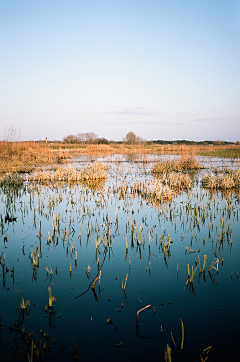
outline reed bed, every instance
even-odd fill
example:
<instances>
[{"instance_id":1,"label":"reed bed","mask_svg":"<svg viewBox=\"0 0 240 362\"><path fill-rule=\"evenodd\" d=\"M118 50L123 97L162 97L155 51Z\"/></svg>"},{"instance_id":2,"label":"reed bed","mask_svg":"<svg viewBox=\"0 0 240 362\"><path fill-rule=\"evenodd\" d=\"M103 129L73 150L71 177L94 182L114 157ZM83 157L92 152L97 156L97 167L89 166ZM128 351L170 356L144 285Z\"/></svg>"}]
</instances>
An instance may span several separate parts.
<instances>
[{"instance_id":1,"label":"reed bed","mask_svg":"<svg viewBox=\"0 0 240 362\"><path fill-rule=\"evenodd\" d=\"M172 173L163 174L160 178L160 179L164 186L165 185L169 186L172 189L180 191L185 189L187 190L192 188L193 184L193 182L189 174L185 174L181 173L171 172Z\"/></svg>"},{"instance_id":2,"label":"reed bed","mask_svg":"<svg viewBox=\"0 0 240 362\"><path fill-rule=\"evenodd\" d=\"M202 178L201 183L202 187L207 188L213 190L222 190L239 189L240 187L240 168L236 169L238 170L228 170L228 172L227 173L223 172L219 172L214 174L212 173L205 174Z\"/></svg>"},{"instance_id":3,"label":"reed bed","mask_svg":"<svg viewBox=\"0 0 240 362\"><path fill-rule=\"evenodd\" d=\"M4 141L0 143L0 176L7 173L20 172L30 172L37 168L36 167L48 164L58 163L62 163L67 157L67 153L60 150L56 152L51 149L48 145L44 144L45 145L38 144L34 142L10 142Z\"/></svg>"},{"instance_id":4,"label":"reed bed","mask_svg":"<svg viewBox=\"0 0 240 362\"><path fill-rule=\"evenodd\" d=\"M73 167L68 167L59 166L55 171L35 172L29 175L28 174L24 176L24 180L30 182L42 184L49 184L62 182L79 184L82 183L89 184L96 183L107 180L107 166L101 163L96 163L82 170L78 170L77 168Z\"/></svg>"},{"instance_id":5,"label":"reed bed","mask_svg":"<svg viewBox=\"0 0 240 362\"><path fill-rule=\"evenodd\" d=\"M141 197L145 200L149 201L151 203L160 203L173 200L171 199L175 196L175 192L167 185L165 185L159 180L154 180L150 182L143 182L137 181L131 184L125 183L118 185L114 191L119 193L119 198L127 198L131 195Z\"/></svg>"},{"instance_id":6,"label":"reed bed","mask_svg":"<svg viewBox=\"0 0 240 362\"><path fill-rule=\"evenodd\" d=\"M151 171L153 175L165 174L173 172L194 171L201 169L201 164L197 162L195 156L192 154L182 154L179 159L174 159L172 160L166 159L158 161Z\"/></svg>"}]
</instances>

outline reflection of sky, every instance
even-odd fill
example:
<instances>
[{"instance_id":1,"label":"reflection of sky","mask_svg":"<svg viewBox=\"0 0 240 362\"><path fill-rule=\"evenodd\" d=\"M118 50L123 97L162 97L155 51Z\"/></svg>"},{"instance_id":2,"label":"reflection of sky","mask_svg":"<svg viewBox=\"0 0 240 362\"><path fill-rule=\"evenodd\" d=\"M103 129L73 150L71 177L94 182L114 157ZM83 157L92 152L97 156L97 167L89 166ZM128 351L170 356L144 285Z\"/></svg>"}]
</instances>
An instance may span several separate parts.
<instances>
[{"instance_id":1,"label":"reflection of sky","mask_svg":"<svg viewBox=\"0 0 240 362\"><path fill-rule=\"evenodd\" d=\"M5 125L13 124L21 133L21 140L38 139L62 139L65 135L91 131L109 139L120 140L131 130L144 139L216 139L239 140L239 119L240 115L239 102L239 58L240 12L238 1L187 1L127 1L115 2L107 0L97 1L53 1L21 1L15 2L1 2L0 28L1 34L1 72L0 93L1 97L0 114L1 140L4 136Z\"/></svg>"}]
</instances>

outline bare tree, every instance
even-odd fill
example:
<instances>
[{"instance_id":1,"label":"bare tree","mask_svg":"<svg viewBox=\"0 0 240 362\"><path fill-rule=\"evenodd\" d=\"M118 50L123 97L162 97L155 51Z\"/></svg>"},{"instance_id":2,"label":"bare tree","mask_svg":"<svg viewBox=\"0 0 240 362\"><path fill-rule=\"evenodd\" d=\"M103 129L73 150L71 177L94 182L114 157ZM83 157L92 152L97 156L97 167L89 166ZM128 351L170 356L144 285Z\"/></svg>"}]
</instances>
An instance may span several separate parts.
<instances>
[{"instance_id":1,"label":"bare tree","mask_svg":"<svg viewBox=\"0 0 240 362\"><path fill-rule=\"evenodd\" d=\"M68 143L78 143L78 139L77 136L73 135L69 135L63 138L63 142Z\"/></svg>"},{"instance_id":2,"label":"bare tree","mask_svg":"<svg viewBox=\"0 0 240 362\"><path fill-rule=\"evenodd\" d=\"M85 138L85 133L79 133L77 134L78 142L81 143L85 143L86 137Z\"/></svg>"},{"instance_id":3,"label":"bare tree","mask_svg":"<svg viewBox=\"0 0 240 362\"><path fill-rule=\"evenodd\" d=\"M85 137L86 143L93 143L97 140L98 136L93 132L87 132L89 133L85 133Z\"/></svg>"},{"instance_id":4,"label":"bare tree","mask_svg":"<svg viewBox=\"0 0 240 362\"><path fill-rule=\"evenodd\" d=\"M132 145L137 143L137 137L135 133L130 131L130 132L127 133L125 138L124 141L129 144Z\"/></svg>"}]
</instances>

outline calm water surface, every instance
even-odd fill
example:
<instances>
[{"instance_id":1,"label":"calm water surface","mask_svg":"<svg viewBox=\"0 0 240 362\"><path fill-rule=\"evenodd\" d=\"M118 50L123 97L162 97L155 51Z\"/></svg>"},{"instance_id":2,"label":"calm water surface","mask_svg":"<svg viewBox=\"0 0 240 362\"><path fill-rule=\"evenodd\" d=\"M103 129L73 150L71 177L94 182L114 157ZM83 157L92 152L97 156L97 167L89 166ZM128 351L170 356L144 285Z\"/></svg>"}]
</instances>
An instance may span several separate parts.
<instances>
[{"instance_id":1,"label":"calm water surface","mask_svg":"<svg viewBox=\"0 0 240 362\"><path fill-rule=\"evenodd\" d=\"M239 196L233 193L226 196L219 193L212 194L201 189L197 181L190 193L182 192L168 204L156 205L129 193L124 199L115 186L125 181L128 185L137 180L151 180L150 171L154 158L148 164L125 159L120 162L104 159L109 164L109 178L101 192L91 190L83 186L31 187L27 185L26 190L10 199L1 191L0 213L2 217L0 236L1 271L2 277L0 293L1 306L0 351L3 360L27 361L29 336L23 334L22 330L33 333L32 338L37 349L41 346L42 353L38 358L34 352L33 361L72 361L77 356L83 361L164 361L164 347L168 344L172 348L172 361L200 361L200 355L205 348L213 346L209 361L238 361L240 327L240 281L238 277L240 250L239 235ZM188 278L187 263L191 271L198 266L192 284L186 284ZM23 314L17 297L23 298L31 302ZM48 307L48 286L55 297L52 309ZM208 272L211 263L216 257L219 261L218 270L212 269ZM136 312L148 305L152 305L140 313L138 328L136 328ZM100 285L98 279L94 288L90 288L101 269ZM36 251L38 266L34 266L31 256ZM199 271L203 266L204 254L207 258L205 273ZM181 352L182 332L181 319L184 326L184 344ZM16 218L16 221L4 219L6 215ZM80 162L76 165L80 168L86 163ZM106 220L107 210L109 217L109 228ZM206 168L211 166L204 157ZM178 349L174 347L171 331ZM137 240L141 228L141 242Z\"/></svg>"}]
</instances>

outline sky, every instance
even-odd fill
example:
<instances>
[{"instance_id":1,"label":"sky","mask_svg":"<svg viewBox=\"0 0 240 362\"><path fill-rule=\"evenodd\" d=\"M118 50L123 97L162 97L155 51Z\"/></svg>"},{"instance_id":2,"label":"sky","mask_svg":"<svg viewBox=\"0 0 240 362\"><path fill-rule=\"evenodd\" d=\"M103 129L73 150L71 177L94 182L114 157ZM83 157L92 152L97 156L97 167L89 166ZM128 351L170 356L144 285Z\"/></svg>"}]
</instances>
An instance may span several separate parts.
<instances>
[{"instance_id":1,"label":"sky","mask_svg":"<svg viewBox=\"0 0 240 362\"><path fill-rule=\"evenodd\" d=\"M16 129L20 141L45 139L60 140L71 134L93 132L110 140L122 140L130 130L145 140L163 139L168 140L184 139L189 140L217 140L240 141L240 0L40 0L0 0L0 140L5 139L10 127Z\"/></svg>"}]
</instances>

